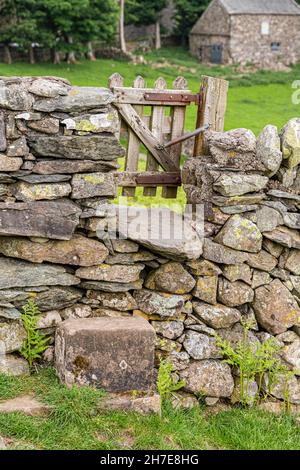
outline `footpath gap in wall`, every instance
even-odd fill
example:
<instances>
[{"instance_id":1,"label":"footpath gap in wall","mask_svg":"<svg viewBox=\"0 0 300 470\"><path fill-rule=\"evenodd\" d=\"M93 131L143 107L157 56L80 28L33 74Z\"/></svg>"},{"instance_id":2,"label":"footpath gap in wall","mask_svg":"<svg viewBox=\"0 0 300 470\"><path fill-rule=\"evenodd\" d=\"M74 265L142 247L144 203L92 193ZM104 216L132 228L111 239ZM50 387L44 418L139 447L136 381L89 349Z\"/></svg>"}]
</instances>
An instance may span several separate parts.
<instances>
[{"instance_id":1,"label":"footpath gap in wall","mask_svg":"<svg viewBox=\"0 0 300 470\"><path fill-rule=\"evenodd\" d=\"M151 239L129 228L128 239L110 239L108 228L119 223L118 212L107 202L116 195L116 183L113 174L118 167L117 159L125 153L118 140L119 118L113 104L113 95L106 89L72 87L65 79L46 78L0 78L0 372L17 374L28 373L27 363L17 354L26 335L20 317L21 308L32 295L42 313L37 325L53 340L45 354L44 360L53 361L55 330L67 319L109 318L109 328L121 320L146 319L153 329L142 328L143 349L147 357L147 368L153 380L151 357L151 331L156 330L155 347L156 365L161 357L168 357L175 367L175 378L185 380L185 390L178 395L184 403L196 402L194 395L205 394L208 404L224 398L235 401L239 390L239 376L224 361L215 339L215 333L236 345L243 337L242 321L252 321L248 339L253 348L273 336L282 347L281 355L283 363L298 370L288 383L289 398L295 406L300 404L300 307L300 169L300 119L291 120L279 135L275 127L268 125L257 139L251 131L243 129L222 133L207 131L205 137L208 155L188 160L181 173L189 203L203 205L205 209L204 240L199 226L185 219L186 238L175 237ZM87 358L72 364L62 363L63 370L69 374L66 381L104 386L100 363L93 377L88 371ZM118 363L113 390L130 388L130 362L137 360L128 355ZM285 391L279 380L272 392L273 399L283 400ZM129 345L118 333L118 353ZM154 210L152 226L159 225L159 214ZM148 219L149 211L143 210L141 225ZM175 228L183 219L172 215ZM252 393L256 394L257 384L252 379ZM164 210L163 223L171 215ZM61 342L63 326L57 335ZM139 337L136 329L134 341Z\"/></svg>"}]
</instances>

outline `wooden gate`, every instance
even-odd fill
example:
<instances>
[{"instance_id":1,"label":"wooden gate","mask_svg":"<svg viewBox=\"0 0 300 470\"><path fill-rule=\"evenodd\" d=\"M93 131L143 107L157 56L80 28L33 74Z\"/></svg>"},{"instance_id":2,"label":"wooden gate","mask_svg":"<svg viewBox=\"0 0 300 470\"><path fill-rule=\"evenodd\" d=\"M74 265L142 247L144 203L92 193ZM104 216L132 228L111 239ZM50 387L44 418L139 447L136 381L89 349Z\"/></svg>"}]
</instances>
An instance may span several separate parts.
<instances>
[{"instance_id":1,"label":"wooden gate","mask_svg":"<svg viewBox=\"0 0 300 470\"><path fill-rule=\"evenodd\" d=\"M116 97L114 105L117 109L128 131L125 165L125 171L115 174L124 196L134 196L136 187L140 186L144 187L144 196L156 196L157 187L163 187L162 196L166 198L177 198L177 188L181 185L180 162L183 141L195 136L194 156L199 156L205 152L205 146L202 136L203 131L208 128L219 131L223 130L226 107L228 83L224 80L210 77L203 77L199 94L194 94L189 90L185 78L179 76L173 83L173 89L167 89L167 85L164 79L160 78L156 81L154 89L146 88L144 79L139 76L134 80L133 87L123 87L123 77L116 73L109 78L109 86ZM192 104L197 106L197 130L188 134L184 134L186 109ZM140 152L142 145L146 148L147 155L146 166L146 171L139 171Z\"/></svg>"}]
</instances>

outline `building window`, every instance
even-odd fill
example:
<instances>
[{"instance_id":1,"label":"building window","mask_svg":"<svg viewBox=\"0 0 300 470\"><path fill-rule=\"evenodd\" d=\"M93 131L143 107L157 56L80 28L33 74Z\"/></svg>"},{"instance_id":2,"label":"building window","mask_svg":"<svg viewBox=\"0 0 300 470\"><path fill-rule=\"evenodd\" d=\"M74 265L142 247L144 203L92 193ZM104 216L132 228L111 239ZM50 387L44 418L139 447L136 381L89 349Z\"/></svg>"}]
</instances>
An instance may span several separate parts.
<instances>
[{"instance_id":1,"label":"building window","mask_svg":"<svg viewBox=\"0 0 300 470\"><path fill-rule=\"evenodd\" d=\"M262 21L261 28L261 34L264 35L269 35L270 33L270 27L269 22L265 21L263 23Z\"/></svg>"},{"instance_id":2,"label":"building window","mask_svg":"<svg viewBox=\"0 0 300 470\"><path fill-rule=\"evenodd\" d=\"M271 45L271 50L274 52L280 51L280 46L281 46L280 42L272 42Z\"/></svg>"}]
</instances>

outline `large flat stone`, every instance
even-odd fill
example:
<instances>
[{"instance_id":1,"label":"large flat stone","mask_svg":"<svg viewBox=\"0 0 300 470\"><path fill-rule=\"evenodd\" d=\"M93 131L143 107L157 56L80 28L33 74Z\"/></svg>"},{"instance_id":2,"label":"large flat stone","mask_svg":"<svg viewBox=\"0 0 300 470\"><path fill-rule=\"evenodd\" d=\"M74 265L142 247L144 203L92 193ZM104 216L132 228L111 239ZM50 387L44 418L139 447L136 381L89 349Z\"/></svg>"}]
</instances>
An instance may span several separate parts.
<instances>
[{"instance_id":1,"label":"large flat stone","mask_svg":"<svg viewBox=\"0 0 300 470\"><path fill-rule=\"evenodd\" d=\"M8 289L14 287L43 286L47 285L52 286L56 285L61 286L69 286L79 284L80 280L74 276L66 272L65 268L59 266L44 264L37 264L6 258L0 258L0 289Z\"/></svg>"},{"instance_id":2,"label":"large flat stone","mask_svg":"<svg viewBox=\"0 0 300 470\"><path fill-rule=\"evenodd\" d=\"M69 161L67 165L65 160L55 159L57 160L40 160L35 163L33 169L33 173L44 175L59 174L72 174L76 173L97 172L105 172L105 173L118 168L118 163L111 161L104 161L82 160L75 160Z\"/></svg>"},{"instance_id":3,"label":"large flat stone","mask_svg":"<svg viewBox=\"0 0 300 470\"><path fill-rule=\"evenodd\" d=\"M111 175L107 175L102 173L90 173L86 174L77 174L73 176L72 181L72 193L71 197L74 199L82 199L89 198L97 196L107 196L115 197L117 193L117 187L115 178Z\"/></svg>"},{"instance_id":4,"label":"large flat stone","mask_svg":"<svg viewBox=\"0 0 300 470\"><path fill-rule=\"evenodd\" d=\"M81 213L81 209L70 201L64 200L58 201L46 201L23 203L0 203L0 235L9 235L24 236L41 237L62 240L69 240L72 236L76 227L79 222L79 217Z\"/></svg>"},{"instance_id":5,"label":"large flat stone","mask_svg":"<svg viewBox=\"0 0 300 470\"><path fill-rule=\"evenodd\" d=\"M49 183L31 184L24 182L18 182L14 188L14 195L17 199L25 202L43 200L53 200L62 198L66 197L70 194L72 189L69 183Z\"/></svg>"},{"instance_id":6,"label":"large flat stone","mask_svg":"<svg viewBox=\"0 0 300 470\"><path fill-rule=\"evenodd\" d=\"M202 253L202 241L195 230L192 227L189 220L184 220L182 216L165 208L153 208L149 209L133 207L120 207L116 208L118 219L118 231L124 237L137 242L155 252L176 260L198 259Z\"/></svg>"},{"instance_id":7,"label":"large flat stone","mask_svg":"<svg viewBox=\"0 0 300 470\"><path fill-rule=\"evenodd\" d=\"M66 126L67 129L71 130L75 130L81 132L86 132L99 133L103 132L114 133L118 132L120 125L120 123L117 111L111 108L109 112L103 113L91 114L87 114L68 118L63 120L62 124Z\"/></svg>"},{"instance_id":8,"label":"large flat stone","mask_svg":"<svg viewBox=\"0 0 300 470\"><path fill-rule=\"evenodd\" d=\"M214 185L213 183L214 190L221 194L223 196L238 196L250 193L259 191L265 188L268 183L268 178L257 174L252 174L248 175L243 173L239 173L211 172L214 180Z\"/></svg>"},{"instance_id":9,"label":"large flat stone","mask_svg":"<svg viewBox=\"0 0 300 470\"><path fill-rule=\"evenodd\" d=\"M134 282L139 280L141 271L144 269L144 265L138 264L130 266L118 265L112 265L102 264L100 265L91 267L79 268L76 272L76 276L82 279L90 280L111 282L120 283L127 283Z\"/></svg>"},{"instance_id":10,"label":"large flat stone","mask_svg":"<svg viewBox=\"0 0 300 470\"><path fill-rule=\"evenodd\" d=\"M135 390L147 390L152 386L154 375L154 351L155 331L148 322L140 318L95 318L91 319L67 320L60 325L56 333L56 369L61 381L70 387L74 384L83 385L92 385L105 390L115 392Z\"/></svg>"},{"instance_id":11,"label":"large flat stone","mask_svg":"<svg viewBox=\"0 0 300 470\"><path fill-rule=\"evenodd\" d=\"M79 266L91 266L103 263L108 254L108 250L101 242L84 237L80 235L74 235L72 239L68 241L51 241L40 243L32 241L27 238L15 237L0 237L0 253L6 256L23 259L35 263L40 263L47 261L52 263L76 265Z\"/></svg>"},{"instance_id":12,"label":"large flat stone","mask_svg":"<svg viewBox=\"0 0 300 470\"><path fill-rule=\"evenodd\" d=\"M112 102L113 102L114 98L113 94L108 89L93 87L71 87L69 90L67 95L63 96L57 96L56 98L44 99L37 101L34 106L34 110L45 112L60 111L65 112L84 111L90 109L106 106Z\"/></svg>"},{"instance_id":13,"label":"large flat stone","mask_svg":"<svg viewBox=\"0 0 300 470\"><path fill-rule=\"evenodd\" d=\"M50 157L63 158L77 160L114 160L116 157L124 155L124 150L115 136L111 134L102 134L104 135L70 136L53 136L31 137L29 144L34 154L45 157Z\"/></svg>"}]
</instances>

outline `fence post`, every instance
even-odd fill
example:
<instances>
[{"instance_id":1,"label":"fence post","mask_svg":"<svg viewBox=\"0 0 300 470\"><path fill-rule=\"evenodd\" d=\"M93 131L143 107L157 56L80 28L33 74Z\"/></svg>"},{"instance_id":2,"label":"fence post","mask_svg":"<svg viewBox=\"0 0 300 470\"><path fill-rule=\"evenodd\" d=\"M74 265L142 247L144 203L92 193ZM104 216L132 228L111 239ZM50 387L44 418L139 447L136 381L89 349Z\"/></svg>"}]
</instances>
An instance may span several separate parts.
<instances>
[{"instance_id":1,"label":"fence post","mask_svg":"<svg viewBox=\"0 0 300 470\"><path fill-rule=\"evenodd\" d=\"M200 88L200 102L198 108L196 128L203 127L204 125L209 124L211 130L222 132L224 129L224 124L227 101L227 97L229 82L223 79L207 76L203 76ZM201 134L195 138L194 153L194 157L198 157L207 154L204 135Z\"/></svg>"}]
</instances>

